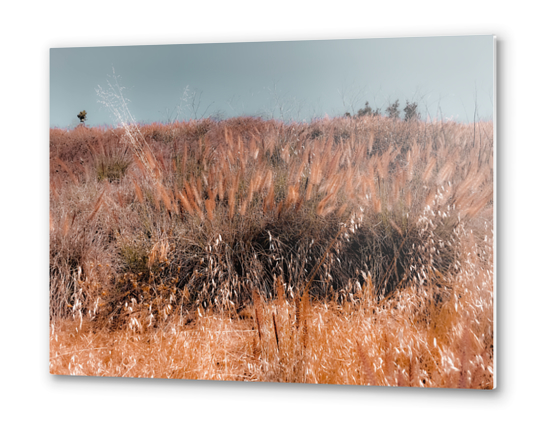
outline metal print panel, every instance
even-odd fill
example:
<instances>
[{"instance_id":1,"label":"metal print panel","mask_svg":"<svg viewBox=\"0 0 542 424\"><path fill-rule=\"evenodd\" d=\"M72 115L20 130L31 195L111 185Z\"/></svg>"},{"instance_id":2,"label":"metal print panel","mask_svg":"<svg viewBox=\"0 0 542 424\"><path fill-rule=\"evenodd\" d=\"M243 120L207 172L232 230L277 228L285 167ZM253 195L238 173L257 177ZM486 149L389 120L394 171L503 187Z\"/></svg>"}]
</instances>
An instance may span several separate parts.
<instances>
[{"instance_id":1,"label":"metal print panel","mask_svg":"<svg viewBox=\"0 0 542 424\"><path fill-rule=\"evenodd\" d=\"M50 373L72 375L476 389L495 388L494 297L494 36L445 37L50 49Z\"/></svg>"}]
</instances>

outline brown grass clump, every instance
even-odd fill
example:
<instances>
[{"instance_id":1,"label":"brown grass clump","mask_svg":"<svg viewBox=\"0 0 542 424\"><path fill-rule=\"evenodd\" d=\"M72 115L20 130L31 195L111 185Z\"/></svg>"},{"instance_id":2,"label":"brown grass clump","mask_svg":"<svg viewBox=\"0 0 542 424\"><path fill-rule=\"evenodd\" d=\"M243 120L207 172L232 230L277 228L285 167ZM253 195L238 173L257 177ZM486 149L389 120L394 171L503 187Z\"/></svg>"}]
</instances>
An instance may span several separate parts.
<instances>
[{"instance_id":1,"label":"brown grass clump","mask_svg":"<svg viewBox=\"0 0 542 424\"><path fill-rule=\"evenodd\" d=\"M116 129L79 128L73 131L51 130L50 270L51 373L68 374L434 387L493 388L493 140L491 123L462 124L450 123L395 122L381 116L357 119L341 118L301 124L242 118L219 122L209 120Z\"/></svg>"}]
</instances>

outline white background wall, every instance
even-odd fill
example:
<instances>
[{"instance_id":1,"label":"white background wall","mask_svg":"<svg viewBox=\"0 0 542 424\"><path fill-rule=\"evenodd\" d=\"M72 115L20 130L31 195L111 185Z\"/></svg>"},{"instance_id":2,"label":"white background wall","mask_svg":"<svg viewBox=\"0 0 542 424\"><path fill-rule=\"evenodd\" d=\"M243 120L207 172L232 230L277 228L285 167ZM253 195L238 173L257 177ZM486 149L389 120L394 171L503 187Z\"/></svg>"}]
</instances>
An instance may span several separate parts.
<instances>
[{"instance_id":1,"label":"white background wall","mask_svg":"<svg viewBox=\"0 0 542 424\"><path fill-rule=\"evenodd\" d=\"M539 15L534 2L518 0L513 2L471 1L440 2L432 0L299 2L280 0L269 2L240 1L168 2L103 1L79 2L74 0L3 4L0 32L0 182L1 192L0 294L1 416L3 422L157 422L195 420L205 422L339 421L420 422L529 422L538 420L541 375L540 341L541 231L540 218L541 90ZM492 34L498 35L499 73L498 214L499 218L498 291L498 389L493 392L205 382L56 377L48 375L48 98L49 47L251 41L410 36Z\"/></svg>"}]
</instances>

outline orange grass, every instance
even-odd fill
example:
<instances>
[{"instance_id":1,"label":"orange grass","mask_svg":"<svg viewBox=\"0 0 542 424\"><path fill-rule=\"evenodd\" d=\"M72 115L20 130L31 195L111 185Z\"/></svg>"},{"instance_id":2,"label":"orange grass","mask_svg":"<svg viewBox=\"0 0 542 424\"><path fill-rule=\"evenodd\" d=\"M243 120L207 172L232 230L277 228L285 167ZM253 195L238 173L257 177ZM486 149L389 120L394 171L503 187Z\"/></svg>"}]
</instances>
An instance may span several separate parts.
<instances>
[{"instance_id":1,"label":"orange grass","mask_svg":"<svg viewBox=\"0 0 542 424\"><path fill-rule=\"evenodd\" d=\"M145 323L120 330L95 329L91 324L64 320L52 325L50 343L51 352L50 371L54 374L251 381L291 382L304 383L489 389L493 388L491 287L463 287L439 308L435 308L427 296L413 289L408 289L380 304L367 290L356 293L353 300L339 305L335 303L316 303L296 315L296 302L280 300L266 302L257 306L258 313L251 307L241 317L231 318L218 313L198 311L194 314L177 313L171 317L168 325L158 328L144 329ZM296 323L296 317L304 322Z\"/></svg>"},{"instance_id":2,"label":"orange grass","mask_svg":"<svg viewBox=\"0 0 542 424\"><path fill-rule=\"evenodd\" d=\"M493 305L493 133L491 121L473 124L404 122L378 117L329 119L301 125L239 117L221 122L206 120L115 129L79 128L73 131L51 130L50 277L51 373L58 374L435 387L494 388Z\"/></svg>"}]
</instances>

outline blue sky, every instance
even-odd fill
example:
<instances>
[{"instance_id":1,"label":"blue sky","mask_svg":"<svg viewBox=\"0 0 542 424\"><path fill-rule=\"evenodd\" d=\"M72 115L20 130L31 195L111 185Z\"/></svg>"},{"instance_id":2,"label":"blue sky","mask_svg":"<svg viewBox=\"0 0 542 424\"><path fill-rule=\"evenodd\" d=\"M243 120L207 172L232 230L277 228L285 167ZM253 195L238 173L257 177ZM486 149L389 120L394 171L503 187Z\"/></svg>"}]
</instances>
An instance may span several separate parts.
<instances>
[{"instance_id":1,"label":"blue sky","mask_svg":"<svg viewBox=\"0 0 542 424\"><path fill-rule=\"evenodd\" d=\"M84 109L88 114L87 125L117 125L116 120L107 108L100 104L96 91L99 86L107 90L108 81L115 85L114 74L129 102L128 106L136 121L144 123L176 119L183 120L207 116L224 117L250 115L281 119L310 120L317 117L342 115L347 111L356 113L368 101L371 106L383 109L398 98L403 109L407 100L417 102L422 116L472 122L476 113L477 119L491 119L493 111L493 36L470 36L344 40L142 46L66 48L50 49L50 126L63 128L77 124L77 114Z\"/></svg>"}]
</instances>

